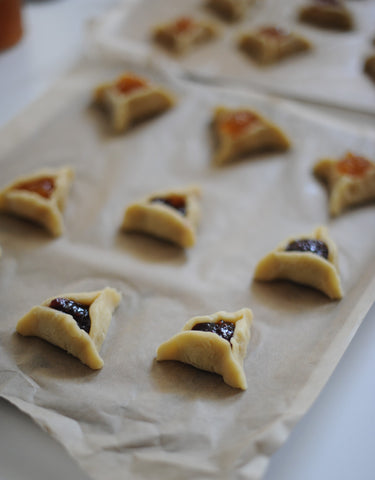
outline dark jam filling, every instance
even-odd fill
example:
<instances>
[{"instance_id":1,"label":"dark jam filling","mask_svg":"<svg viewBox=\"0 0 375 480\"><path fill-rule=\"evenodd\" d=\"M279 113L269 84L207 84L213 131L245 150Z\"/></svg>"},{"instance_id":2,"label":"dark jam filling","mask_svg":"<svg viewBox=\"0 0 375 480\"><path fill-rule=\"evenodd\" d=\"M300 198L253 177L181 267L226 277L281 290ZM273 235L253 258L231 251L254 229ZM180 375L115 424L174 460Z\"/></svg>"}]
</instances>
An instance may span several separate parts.
<instances>
[{"instance_id":1,"label":"dark jam filling","mask_svg":"<svg viewBox=\"0 0 375 480\"><path fill-rule=\"evenodd\" d=\"M234 334L235 326L235 322L228 322L223 320L219 320L221 321L215 323L211 322L197 323L191 330L195 330L215 333L223 338L229 342Z\"/></svg>"},{"instance_id":2,"label":"dark jam filling","mask_svg":"<svg viewBox=\"0 0 375 480\"><path fill-rule=\"evenodd\" d=\"M49 307L54 309L68 314L72 316L75 320L80 328L89 333L91 325L91 320L89 314L89 306L74 301L66 298L59 297L52 300Z\"/></svg>"},{"instance_id":3,"label":"dark jam filling","mask_svg":"<svg viewBox=\"0 0 375 480\"><path fill-rule=\"evenodd\" d=\"M151 199L151 203L161 203L168 206L173 208L180 212L182 215L186 215L186 201L184 197L183 196L175 195L171 195L167 197L156 197Z\"/></svg>"},{"instance_id":4,"label":"dark jam filling","mask_svg":"<svg viewBox=\"0 0 375 480\"><path fill-rule=\"evenodd\" d=\"M308 252L316 254L328 260L328 248L326 244L322 241L313 239L301 239L290 242L287 246L285 250L288 251L293 251Z\"/></svg>"},{"instance_id":5,"label":"dark jam filling","mask_svg":"<svg viewBox=\"0 0 375 480\"><path fill-rule=\"evenodd\" d=\"M45 198L50 198L55 187L55 183L53 178L46 177L44 178L40 178L24 182L17 185L14 188L18 190L26 190L37 194Z\"/></svg>"}]
</instances>

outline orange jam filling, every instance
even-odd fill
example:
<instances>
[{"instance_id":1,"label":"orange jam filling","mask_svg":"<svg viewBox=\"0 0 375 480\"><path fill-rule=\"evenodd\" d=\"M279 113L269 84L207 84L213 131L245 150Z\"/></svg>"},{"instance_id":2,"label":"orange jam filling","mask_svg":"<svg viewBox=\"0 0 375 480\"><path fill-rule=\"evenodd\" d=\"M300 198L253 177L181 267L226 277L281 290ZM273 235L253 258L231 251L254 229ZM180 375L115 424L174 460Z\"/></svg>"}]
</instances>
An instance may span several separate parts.
<instances>
[{"instance_id":1,"label":"orange jam filling","mask_svg":"<svg viewBox=\"0 0 375 480\"><path fill-rule=\"evenodd\" d=\"M191 18L187 17L180 17L173 23L172 28L172 29L175 34L179 34L184 33L190 30L194 27L194 22Z\"/></svg>"},{"instance_id":2,"label":"orange jam filling","mask_svg":"<svg viewBox=\"0 0 375 480\"><path fill-rule=\"evenodd\" d=\"M259 34L269 37L271 37L275 39L279 39L287 37L289 33L279 27L273 26L267 26L269 27L264 27L259 30Z\"/></svg>"},{"instance_id":3,"label":"orange jam filling","mask_svg":"<svg viewBox=\"0 0 375 480\"><path fill-rule=\"evenodd\" d=\"M19 184L14 187L17 190L26 190L30 192L35 193L45 198L50 198L55 187L55 182L53 178L47 177L40 178L33 180L24 182Z\"/></svg>"},{"instance_id":4,"label":"orange jam filling","mask_svg":"<svg viewBox=\"0 0 375 480\"><path fill-rule=\"evenodd\" d=\"M121 76L116 82L115 86L117 90L124 94L127 94L137 89L147 86L147 82L145 80L130 74L126 74L126 75Z\"/></svg>"},{"instance_id":5,"label":"orange jam filling","mask_svg":"<svg viewBox=\"0 0 375 480\"><path fill-rule=\"evenodd\" d=\"M222 133L228 134L231 136L235 136L239 135L245 131L248 127L255 123L259 121L258 115L248 111L238 111L228 115L224 120L220 122L220 129Z\"/></svg>"},{"instance_id":6,"label":"orange jam filling","mask_svg":"<svg viewBox=\"0 0 375 480\"><path fill-rule=\"evenodd\" d=\"M363 157L355 155L349 152L342 159L338 161L336 167L339 173L343 175L347 175L359 177L363 176L372 165L370 161Z\"/></svg>"}]
</instances>

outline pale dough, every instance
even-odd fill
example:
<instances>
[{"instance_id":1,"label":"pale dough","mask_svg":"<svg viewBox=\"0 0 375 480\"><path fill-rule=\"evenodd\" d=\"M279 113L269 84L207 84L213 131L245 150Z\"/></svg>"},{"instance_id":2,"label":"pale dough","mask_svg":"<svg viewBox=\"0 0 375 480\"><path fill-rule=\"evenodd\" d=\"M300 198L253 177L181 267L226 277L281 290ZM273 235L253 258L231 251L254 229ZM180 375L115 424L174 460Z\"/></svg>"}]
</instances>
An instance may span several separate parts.
<instances>
[{"instance_id":1,"label":"pale dough","mask_svg":"<svg viewBox=\"0 0 375 480\"><path fill-rule=\"evenodd\" d=\"M338 255L336 245L329 236L326 227L319 227L310 234L292 237L284 241L268 254L257 264L254 275L254 280L265 281L271 281L281 279L289 280L304 285L312 287L324 293L331 299L340 299L343 295L338 269ZM314 253L309 252L291 251L286 251L287 246L290 242L302 239L311 239L320 240L324 242L328 248L328 258L326 259Z\"/></svg>"},{"instance_id":2,"label":"pale dough","mask_svg":"<svg viewBox=\"0 0 375 480\"><path fill-rule=\"evenodd\" d=\"M348 152L342 159L336 160L327 158L319 161L314 167L314 174L328 185L329 193L329 211L331 216L337 216L350 207L359 205L375 201L375 163L370 161L363 157L358 157ZM341 172L347 161L352 162L352 167L356 168L355 161L359 162L359 169L363 164L364 170L362 174L350 174L350 170L346 173Z\"/></svg>"},{"instance_id":3,"label":"pale dough","mask_svg":"<svg viewBox=\"0 0 375 480\"><path fill-rule=\"evenodd\" d=\"M108 330L114 311L121 299L121 294L113 288L107 287L102 290L90 292L64 294L49 298L40 305L34 307L23 317L18 322L16 328L17 332L22 335L39 337L65 350L72 355L76 357L83 363L93 369L100 369L103 365L103 361L99 354L100 349ZM89 306L89 314L91 321L91 327L89 333L80 328L75 320L71 315L49 307L51 301L58 297L62 297Z\"/></svg>"},{"instance_id":4,"label":"pale dough","mask_svg":"<svg viewBox=\"0 0 375 480\"><path fill-rule=\"evenodd\" d=\"M245 16L248 9L250 5L254 3L254 0L207 0L206 5L209 9L219 16L222 19L231 22L242 20Z\"/></svg>"},{"instance_id":5,"label":"pale dough","mask_svg":"<svg viewBox=\"0 0 375 480\"><path fill-rule=\"evenodd\" d=\"M312 0L310 3L302 7L299 11L298 17L300 21L319 27L335 30L341 30L346 31L354 29L354 21L351 13L342 0L337 0L331 4Z\"/></svg>"},{"instance_id":6,"label":"pale dough","mask_svg":"<svg viewBox=\"0 0 375 480\"><path fill-rule=\"evenodd\" d=\"M367 57L364 63L364 72L370 77L373 82L375 82L375 54L374 54Z\"/></svg>"},{"instance_id":7,"label":"pale dough","mask_svg":"<svg viewBox=\"0 0 375 480\"><path fill-rule=\"evenodd\" d=\"M253 317L252 311L247 307L232 313L221 311L211 315L201 316L192 318L186 323L181 332L159 346L157 353L157 361L174 360L189 364L197 368L221 375L225 383L235 388L246 389L247 385L243 364L250 338L250 328ZM235 328L233 336L229 341L212 332L192 330L195 324L208 322L216 323L222 320L235 323Z\"/></svg>"},{"instance_id":8,"label":"pale dough","mask_svg":"<svg viewBox=\"0 0 375 480\"><path fill-rule=\"evenodd\" d=\"M18 178L0 192L0 211L16 215L32 221L41 225L46 229L54 236L60 236L64 229L62 212L64 209L66 201L74 175L73 170L69 167L57 169L43 169L32 175L24 176ZM54 183L53 189L48 199L35 192L19 187L23 184L40 180L41 179L52 179Z\"/></svg>"},{"instance_id":9,"label":"pale dough","mask_svg":"<svg viewBox=\"0 0 375 480\"><path fill-rule=\"evenodd\" d=\"M241 35L238 42L238 48L243 51L251 58L259 64L264 65L274 63L291 56L312 49L311 43L303 37L293 32L287 32L278 27L271 26L269 27L261 27L256 30Z\"/></svg>"},{"instance_id":10,"label":"pale dough","mask_svg":"<svg viewBox=\"0 0 375 480\"><path fill-rule=\"evenodd\" d=\"M160 86L154 85L147 80L141 78L130 72L123 74L113 81L99 85L95 90L93 96L94 103L104 108L108 114L111 128L114 132L119 133L125 131L136 122L142 121L146 119L162 113L174 106L176 101L174 95L166 89ZM145 84L137 88L130 89L129 92L123 93L118 87L119 82L126 80L126 78L134 79L138 79Z\"/></svg>"},{"instance_id":11,"label":"pale dough","mask_svg":"<svg viewBox=\"0 0 375 480\"><path fill-rule=\"evenodd\" d=\"M212 123L212 129L216 142L216 146L213 161L217 164L225 164L245 155L265 151L284 151L290 148L290 141L286 135L281 129L271 122L262 117L258 112L247 108L236 109L219 106L214 111ZM230 128L231 122L237 122L240 128L232 134L231 129L225 128L228 123ZM244 124L242 118L247 116L252 118L248 125ZM238 129L234 124L235 130Z\"/></svg>"},{"instance_id":12,"label":"pale dough","mask_svg":"<svg viewBox=\"0 0 375 480\"><path fill-rule=\"evenodd\" d=\"M186 188L178 188L154 193L139 201L128 206L125 211L121 228L125 231L143 232L172 242L184 248L193 246L196 241L196 231L200 217L200 209L199 205L200 189L196 186L191 186ZM158 202L151 201L156 198L163 198L167 199L175 196L179 197L184 200L186 207L186 212L184 215L171 206Z\"/></svg>"},{"instance_id":13,"label":"pale dough","mask_svg":"<svg viewBox=\"0 0 375 480\"><path fill-rule=\"evenodd\" d=\"M181 55L195 48L200 45L204 44L213 39L218 35L218 30L216 26L210 22L205 21L189 17L180 17L168 22L158 25L153 29L152 36L153 41L164 48L169 52Z\"/></svg>"}]
</instances>

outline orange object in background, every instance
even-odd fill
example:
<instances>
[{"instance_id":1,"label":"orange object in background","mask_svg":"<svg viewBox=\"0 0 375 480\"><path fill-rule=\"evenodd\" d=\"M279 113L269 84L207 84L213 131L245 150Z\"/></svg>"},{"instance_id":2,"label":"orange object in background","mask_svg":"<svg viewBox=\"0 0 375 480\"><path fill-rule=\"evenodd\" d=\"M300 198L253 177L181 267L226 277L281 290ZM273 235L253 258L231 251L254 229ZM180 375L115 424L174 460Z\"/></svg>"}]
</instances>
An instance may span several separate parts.
<instances>
[{"instance_id":1,"label":"orange object in background","mask_svg":"<svg viewBox=\"0 0 375 480\"><path fill-rule=\"evenodd\" d=\"M0 51L1 51L14 45L21 39L23 31L22 27L21 10L21 0L0 0Z\"/></svg>"}]
</instances>

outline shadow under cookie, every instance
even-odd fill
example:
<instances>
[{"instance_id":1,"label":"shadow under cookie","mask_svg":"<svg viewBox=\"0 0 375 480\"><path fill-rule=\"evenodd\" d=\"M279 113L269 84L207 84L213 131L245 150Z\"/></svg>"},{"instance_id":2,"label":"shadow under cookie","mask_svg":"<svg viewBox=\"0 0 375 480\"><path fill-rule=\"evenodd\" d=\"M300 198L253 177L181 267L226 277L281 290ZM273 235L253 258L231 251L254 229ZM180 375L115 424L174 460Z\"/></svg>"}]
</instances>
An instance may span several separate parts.
<instances>
[{"instance_id":1,"label":"shadow under cookie","mask_svg":"<svg viewBox=\"0 0 375 480\"><path fill-rule=\"evenodd\" d=\"M304 309L310 309L316 307L320 307L323 305L328 305L333 302L319 291L310 287L301 285L287 280L275 280L271 282L254 281L251 282L250 287L254 300L263 304L272 310L290 312L291 314L299 312Z\"/></svg>"},{"instance_id":2,"label":"shadow under cookie","mask_svg":"<svg viewBox=\"0 0 375 480\"><path fill-rule=\"evenodd\" d=\"M177 265L181 265L185 263L187 259L187 255L184 249L177 246L170 242L151 236L140 233L132 232L119 232L115 238L115 246L125 250L136 257L144 261L155 263L161 262L164 263L172 263Z\"/></svg>"}]
</instances>

